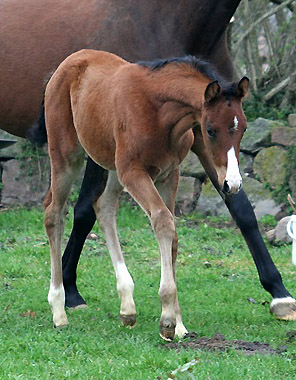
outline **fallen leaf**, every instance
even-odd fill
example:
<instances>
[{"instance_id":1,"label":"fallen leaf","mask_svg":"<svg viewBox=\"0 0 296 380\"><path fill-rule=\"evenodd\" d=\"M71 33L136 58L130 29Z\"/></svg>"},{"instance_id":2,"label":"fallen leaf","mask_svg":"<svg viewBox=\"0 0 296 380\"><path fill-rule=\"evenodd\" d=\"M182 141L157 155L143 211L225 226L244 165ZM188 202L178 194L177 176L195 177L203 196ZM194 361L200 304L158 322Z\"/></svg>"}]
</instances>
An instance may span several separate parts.
<instances>
[{"instance_id":1,"label":"fallen leaf","mask_svg":"<svg viewBox=\"0 0 296 380\"><path fill-rule=\"evenodd\" d=\"M94 233L90 233L87 235L87 239L90 240L97 240L98 239L98 235L97 235Z\"/></svg>"},{"instance_id":2,"label":"fallen leaf","mask_svg":"<svg viewBox=\"0 0 296 380\"><path fill-rule=\"evenodd\" d=\"M26 311L28 312L24 312L20 314L20 316L25 317L35 318L36 314L36 312L29 310Z\"/></svg>"}]
</instances>

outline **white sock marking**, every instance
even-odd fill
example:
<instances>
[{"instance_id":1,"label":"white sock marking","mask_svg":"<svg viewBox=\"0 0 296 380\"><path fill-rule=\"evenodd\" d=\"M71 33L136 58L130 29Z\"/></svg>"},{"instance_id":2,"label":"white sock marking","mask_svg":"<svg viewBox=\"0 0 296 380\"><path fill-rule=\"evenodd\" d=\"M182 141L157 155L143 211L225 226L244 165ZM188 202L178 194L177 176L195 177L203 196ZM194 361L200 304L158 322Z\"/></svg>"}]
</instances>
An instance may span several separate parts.
<instances>
[{"instance_id":1,"label":"white sock marking","mask_svg":"<svg viewBox=\"0 0 296 380\"><path fill-rule=\"evenodd\" d=\"M59 326L68 324L67 318L64 307L65 301L65 294L63 284L58 287L54 286L55 285L50 284L50 289L48 295L48 301L52 309L53 315L53 321L55 326Z\"/></svg>"},{"instance_id":2,"label":"white sock marking","mask_svg":"<svg viewBox=\"0 0 296 380\"><path fill-rule=\"evenodd\" d=\"M274 298L271 303L270 305L270 309L271 308L278 304L283 303L294 303L296 302L294 298L290 297L286 297L282 298Z\"/></svg>"}]
</instances>

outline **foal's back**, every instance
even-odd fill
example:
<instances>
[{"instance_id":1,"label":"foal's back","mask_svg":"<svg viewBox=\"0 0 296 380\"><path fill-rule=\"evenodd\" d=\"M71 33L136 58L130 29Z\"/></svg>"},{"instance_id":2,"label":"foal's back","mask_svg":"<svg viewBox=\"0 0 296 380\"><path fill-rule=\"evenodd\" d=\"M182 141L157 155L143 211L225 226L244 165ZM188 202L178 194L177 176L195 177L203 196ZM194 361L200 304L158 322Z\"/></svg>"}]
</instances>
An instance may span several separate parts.
<instances>
[{"instance_id":1,"label":"foal's back","mask_svg":"<svg viewBox=\"0 0 296 380\"><path fill-rule=\"evenodd\" d=\"M71 55L62 62L48 83L45 96L45 104L47 119L47 132L50 140L50 135L55 136L54 140L65 141L66 145L65 149L81 144L85 151L96 161L109 170L115 169L114 163L115 145L113 130L115 120L112 108L114 93L116 89L116 78L121 67L130 63L113 54L101 51L87 50L82 50Z\"/></svg>"},{"instance_id":2,"label":"foal's back","mask_svg":"<svg viewBox=\"0 0 296 380\"><path fill-rule=\"evenodd\" d=\"M119 177L131 163L137 162L142 168L149 168L149 174L155 179L162 174L166 176L179 165L188 152L193 142L193 134L190 127L195 117L192 111L187 118L188 110L182 102L185 73L189 70L191 87L196 92L195 83L199 81L201 75L189 65L169 65L162 70L154 72L143 65L130 63L110 53L99 51L83 50L68 57L59 67L48 84L45 96L46 124L50 150L54 151L52 158L60 151L62 157L70 157L71 161L81 158L82 147L94 161L109 170L118 170ZM192 91L187 88L187 93ZM204 91L200 91L200 97Z\"/></svg>"}]
</instances>

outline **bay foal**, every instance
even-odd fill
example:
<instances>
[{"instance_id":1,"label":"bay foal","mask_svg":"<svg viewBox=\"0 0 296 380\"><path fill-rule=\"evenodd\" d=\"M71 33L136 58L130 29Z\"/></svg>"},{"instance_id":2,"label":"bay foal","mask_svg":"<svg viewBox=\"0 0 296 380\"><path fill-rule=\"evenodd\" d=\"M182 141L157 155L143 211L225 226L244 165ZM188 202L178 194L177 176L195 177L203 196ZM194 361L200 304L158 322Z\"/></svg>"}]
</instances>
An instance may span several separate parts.
<instances>
[{"instance_id":1,"label":"bay foal","mask_svg":"<svg viewBox=\"0 0 296 380\"><path fill-rule=\"evenodd\" d=\"M160 323L160 335L165 339L173 339L175 335L182 337L187 331L183 324L177 296L175 270L177 251L177 237L174 221L174 206L179 177L179 166L194 142L193 127L201 130L200 148L204 150L216 170L219 184L227 194L237 193L241 186L241 178L238 168L239 145L246 126L246 121L241 105L241 100L246 94L249 81L243 77L239 83L224 83L210 65L193 57L179 58L148 63L132 64L112 54L100 51L83 50L69 56L58 68L47 85L44 102L46 126L51 164L51 186L45 201L45 226L49 238L51 255L51 281L48 299L52 309L55 327L68 324L64 308L65 297L63 285L61 261L61 241L64 225L64 208L73 182L83 163L85 152L97 163L109 171L106 188L94 205L97 219L104 233L116 275L118 292L121 299L120 314L124 325L134 326L136 322L136 311L133 296L133 281L125 265L116 230L116 205L119 194L124 187L143 209L149 218L158 243L161 257L161 278L159 291L162 307Z\"/></svg>"}]
</instances>

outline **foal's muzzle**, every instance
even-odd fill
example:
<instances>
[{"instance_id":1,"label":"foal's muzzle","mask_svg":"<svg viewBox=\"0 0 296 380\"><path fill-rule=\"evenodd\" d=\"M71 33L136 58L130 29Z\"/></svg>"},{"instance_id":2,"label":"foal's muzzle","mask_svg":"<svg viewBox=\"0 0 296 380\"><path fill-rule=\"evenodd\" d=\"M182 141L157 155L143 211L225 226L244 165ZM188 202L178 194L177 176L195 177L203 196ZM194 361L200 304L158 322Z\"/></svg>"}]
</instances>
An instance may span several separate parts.
<instances>
[{"instance_id":1,"label":"foal's muzzle","mask_svg":"<svg viewBox=\"0 0 296 380\"><path fill-rule=\"evenodd\" d=\"M241 190L242 186L242 182L240 182L238 186L234 187L230 187L230 186L227 180L225 180L223 184L222 190L224 194L230 195L231 194L235 194L239 192Z\"/></svg>"}]
</instances>

